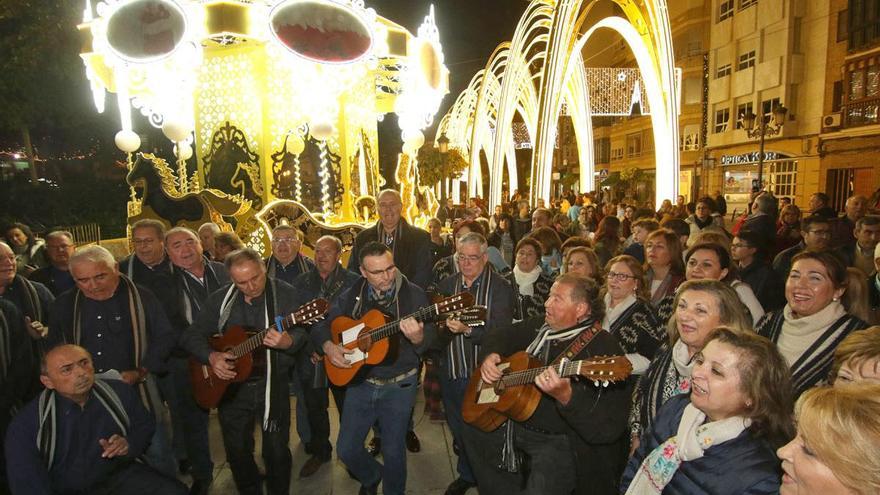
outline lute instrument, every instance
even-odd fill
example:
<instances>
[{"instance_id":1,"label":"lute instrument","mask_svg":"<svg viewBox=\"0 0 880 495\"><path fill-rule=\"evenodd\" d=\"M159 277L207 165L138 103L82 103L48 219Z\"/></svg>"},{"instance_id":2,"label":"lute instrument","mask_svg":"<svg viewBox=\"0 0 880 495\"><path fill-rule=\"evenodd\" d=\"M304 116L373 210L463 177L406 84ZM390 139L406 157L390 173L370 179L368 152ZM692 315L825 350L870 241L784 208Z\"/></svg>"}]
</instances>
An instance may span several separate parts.
<instances>
[{"instance_id":1,"label":"lute instrument","mask_svg":"<svg viewBox=\"0 0 880 495\"><path fill-rule=\"evenodd\" d=\"M245 381L250 377L254 366L253 352L261 347L265 335L271 331L286 331L292 327L311 324L324 318L329 305L325 299L314 299L280 320L281 328L274 324L268 328L257 332L250 332L240 326L231 326L219 335L212 336L209 341L210 346L217 352L228 352L235 356L234 363L236 376L229 381L216 376L210 364L205 364L193 357L190 358L189 366L194 398L199 405L207 409L215 408L221 401L228 386L232 383Z\"/></svg>"},{"instance_id":2,"label":"lute instrument","mask_svg":"<svg viewBox=\"0 0 880 495\"><path fill-rule=\"evenodd\" d=\"M480 368L475 370L467 386L462 408L462 414L464 421L488 433L496 429L509 419L517 421L525 421L533 415L542 397L542 392L534 384L534 379L549 367L543 366L539 360L522 351L501 361L497 366L505 375L496 382L489 385L483 381ZM561 378L577 376L581 376L593 382L598 386L606 386L610 383L626 379L632 371L632 363L624 356L604 356L571 361L564 360L560 363L552 366Z\"/></svg>"}]
</instances>

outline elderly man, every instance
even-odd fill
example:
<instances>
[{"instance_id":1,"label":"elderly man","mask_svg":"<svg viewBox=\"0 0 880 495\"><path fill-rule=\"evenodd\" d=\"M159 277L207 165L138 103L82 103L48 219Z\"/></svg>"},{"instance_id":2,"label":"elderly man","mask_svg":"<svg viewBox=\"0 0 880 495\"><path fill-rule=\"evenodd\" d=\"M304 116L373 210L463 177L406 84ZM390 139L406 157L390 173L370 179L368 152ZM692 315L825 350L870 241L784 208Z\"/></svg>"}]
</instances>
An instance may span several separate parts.
<instances>
[{"instance_id":1,"label":"elderly man","mask_svg":"<svg viewBox=\"0 0 880 495\"><path fill-rule=\"evenodd\" d=\"M548 209L541 207L537 207L532 213L532 232L542 227L552 227L551 223L552 219L552 212Z\"/></svg>"},{"instance_id":2,"label":"elderly man","mask_svg":"<svg viewBox=\"0 0 880 495\"><path fill-rule=\"evenodd\" d=\"M41 283L32 281L18 274L14 252L6 243L0 242L0 298L7 300L16 306L28 323L28 331L35 338L40 338L45 335L47 329L45 325L49 320L50 307L55 299L51 292Z\"/></svg>"},{"instance_id":3,"label":"elderly man","mask_svg":"<svg viewBox=\"0 0 880 495\"><path fill-rule=\"evenodd\" d=\"M49 351L43 360L40 379L47 389L37 398L32 401L15 417L8 430L5 448L8 461L10 487L13 494L32 495L66 494L129 495L186 494L186 488L180 482L136 461L144 452L154 430L153 420L141 403L135 390L119 381L96 379L91 356L84 348L73 345L62 345Z\"/></svg>"},{"instance_id":4,"label":"elderly man","mask_svg":"<svg viewBox=\"0 0 880 495\"><path fill-rule=\"evenodd\" d=\"M848 248L855 245L856 241L852 234L856 227L857 222L867 214L867 197L860 195L856 195L849 197L846 201L844 214L836 219L832 226L832 248L844 247Z\"/></svg>"},{"instance_id":5,"label":"elderly man","mask_svg":"<svg viewBox=\"0 0 880 495\"><path fill-rule=\"evenodd\" d=\"M291 285L298 276L314 269L315 265L313 261L300 253L303 240L303 233L296 228L286 225L281 225L272 230L272 255L266 261L267 268L269 277L282 280Z\"/></svg>"},{"instance_id":6,"label":"elderly man","mask_svg":"<svg viewBox=\"0 0 880 495\"><path fill-rule=\"evenodd\" d=\"M310 340L297 357L297 375L301 382L311 436L309 448L311 456L300 470L300 477L307 477L313 474L325 463L331 459L332 447L329 440L330 432L328 409L328 382L324 369L323 359L318 352L323 353L323 349L316 348ZM352 286L360 278L355 274L347 270L339 263L342 250L342 243L337 237L327 235L320 238L315 244L315 261L316 269L300 275L294 283L303 304L318 297L332 302L342 293ZM344 395L344 387L331 386L337 408L341 417L343 409Z\"/></svg>"},{"instance_id":7,"label":"elderly man","mask_svg":"<svg viewBox=\"0 0 880 495\"><path fill-rule=\"evenodd\" d=\"M742 225L740 231L747 230L754 232L757 236L755 243L762 253L771 253L775 241L776 229L777 202L775 197L768 193L760 193L752 203L751 214Z\"/></svg>"},{"instance_id":8,"label":"elderly man","mask_svg":"<svg viewBox=\"0 0 880 495\"><path fill-rule=\"evenodd\" d=\"M177 227L166 232L164 241L168 257L171 263L171 282L166 289L172 296L171 307L166 309L177 335L181 335L192 323L199 314L209 295L230 282L226 268L220 263L209 261L204 257L201 243L196 233L186 227ZM194 481L191 494L206 493L213 477L213 465L210 455L208 431L208 413L195 402L188 370L188 353L180 347L175 349L169 362L172 391L169 402L174 429L175 451L179 440L182 444L183 452L177 451L178 457L187 461L181 461L181 472L191 467Z\"/></svg>"},{"instance_id":9,"label":"elderly man","mask_svg":"<svg viewBox=\"0 0 880 495\"><path fill-rule=\"evenodd\" d=\"M167 414L158 392L156 375L167 372L167 360L177 340L164 311L153 293L119 273L118 266L111 253L101 246L88 246L77 251L70 259L70 271L78 287L61 295L52 305L49 329L46 339L48 348L61 343L80 345L91 353L98 373L119 379L136 388L146 407L161 419ZM166 474L173 475L176 469L169 443L170 433L163 419L145 455L150 464Z\"/></svg>"},{"instance_id":10,"label":"elderly man","mask_svg":"<svg viewBox=\"0 0 880 495\"><path fill-rule=\"evenodd\" d=\"M459 270L439 283L437 288L441 294L451 295L466 291L473 294L477 304L487 307L486 325L471 327L457 320L446 320L446 330L438 333L438 347L443 349L440 361L441 391L447 422L458 447L457 479L450 484L446 491L446 495L462 495L470 488L476 485L476 479L470 467L466 453L461 449L463 425L461 411L468 382L473 371L477 366L476 357L479 353L483 335L496 328L508 326L512 323L514 292L507 280L487 266L488 260L488 243L480 233L471 232L458 239L456 257Z\"/></svg>"},{"instance_id":11,"label":"elderly man","mask_svg":"<svg viewBox=\"0 0 880 495\"><path fill-rule=\"evenodd\" d=\"M851 266L861 270L863 274L867 276L874 272L874 261L873 257L875 248L880 242L880 216L876 215L867 215L860 218L855 224L855 229L849 234L856 241L850 246L841 247L838 251L843 258L847 266Z\"/></svg>"},{"instance_id":12,"label":"elderly man","mask_svg":"<svg viewBox=\"0 0 880 495\"><path fill-rule=\"evenodd\" d=\"M206 222L199 227L198 234L204 250L207 254L209 258L213 259L215 246L214 240L215 236L221 232L220 228L216 223L210 222Z\"/></svg>"},{"instance_id":13,"label":"elderly man","mask_svg":"<svg viewBox=\"0 0 880 495\"><path fill-rule=\"evenodd\" d=\"M254 460L254 425L259 423L262 434L262 455L266 468L266 484L270 495L289 494L292 460L289 445L290 411L288 395L288 374L297 350L304 345L307 337L300 327L290 331L272 330L266 333L261 347L253 351L254 367L250 375L242 382L231 384L217 410L226 453L237 489L242 494L262 494L263 479ZM236 326L261 332L274 324L277 317L286 316L296 311L296 291L285 282L267 277L265 264L258 253L250 249L243 249L226 256L225 264L233 283L210 295L188 330L183 333L181 344L199 361L210 366L218 377L229 381L236 376L235 356L229 352L215 350L210 344L210 337Z\"/></svg>"},{"instance_id":14,"label":"elderly man","mask_svg":"<svg viewBox=\"0 0 880 495\"><path fill-rule=\"evenodd\" d=\"M489 434L467 424L464 431L465 450L475 473L480 494L538 493L545 494L615 494L626 456L626 426L630 394L625 383L611 384L607 387L596 386L589 382L560 377L552 366L535 377L534 384L543 394L533 416L522 422L509 421ZM483 337L481 376L484 383L493 384L504 375L498 365L504 357L523 350L546 365L558 365L563 358L575 360L601 355L620 355L622 351L614 336L601 329L604 307L597 285L586 278L571 274L558 277L545 304L546 315L527 319L512 326L496 328ZM530 460L530 467L524 479L518 461L520 453Z\"/></svg>"},{"instance_id":15,"label":"elderly man","mask_svg":"<svg viewBox=\"0 0 880 495\"><path fill-rule=\"evenodd\" d=\"M816 192L810 197L809 204L810 215L815 216L820 216L832 220L837 217L837 211L830 206L830 198L825 192Z\"/></svg>"},{"instance_id":16,"label":"elderly man","mask_svg":"<svg viewBox=\"0 0 880 495\"><path fill-rule=\"evenodd\" d=\"M53 231L45 236L46 244L46 251L49 262L48 266L36 270L29 276L29 280L44 284L55 297L63 292L74 287L75 283L69 271L69 260L75 250L75 245L72 234L67 231Z\"/></svg>"},{"instance_id":17,"label":"elderly man","mask_svg":"<svg viewBox=\"0 0 880 495\"><path fill-rule=\"evenodd\" d=\"M129 279L148 288L160 298L170 279L170 263L166 256L164 243L165 227L161 222L151 219L143 219L132 225L132 242L134 246L134 252L119 263L120 272L124 273Z\"/></svg>"},{"instance_id":18,"label":"elderly man","mask_svg":"<svg viewBox=\"0 0 880 495\"><path fill-rule=\"evenodd\" d=\"M380 219L374 227L364 229L356 236L348 264L348 270L357 273L360 267L359 253L361 248L369 242L378 241L388 246L393 254L395 265L408 280L424 290L431 282L432 257L429 234L419 228L411 226L401 217L402 203L399 192L387 189L378 194L378 206Z\"/></svg>"},{"instance_id":19,"label":"elderly man","mask_svg":"<svg viewBox=\"0 0 880 495\"><path fill-rule=\"evenodd\" d=\"M380 480L383 484L383 493L390 495L403 495L406 487L406 461L405 438L416 397L420 356L433 343L435 332L432 325L419 322L412 318L406 318L399 323L400 333L389 337L398 350L380 364L364 368L347 388L337 444L338 456L361 484L360 494L376 494ZM362 276L354 285L334 300L327 320L317 323L312 332L312 339L334 366L341 368L352 367L349 358L354 352L331 341L330 322L341 315L358 319L371 309L377 309L393 319L402 318L429 304L424 291L404 276L397 267L391 250L385 243L369 242L359 250L357 265ZM371 426L378 421L382 434L381 450L385 465L381 465L365 450L364 443Z\"/></svg>"}]
</instances>

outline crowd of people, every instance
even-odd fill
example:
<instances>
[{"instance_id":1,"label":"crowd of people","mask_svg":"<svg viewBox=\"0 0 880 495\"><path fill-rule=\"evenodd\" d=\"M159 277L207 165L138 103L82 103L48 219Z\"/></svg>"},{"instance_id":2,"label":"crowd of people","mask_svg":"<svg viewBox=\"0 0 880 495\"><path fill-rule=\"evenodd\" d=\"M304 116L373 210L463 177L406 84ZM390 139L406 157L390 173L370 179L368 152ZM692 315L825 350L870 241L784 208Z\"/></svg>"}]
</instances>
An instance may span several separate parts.
<instances>
[{"instance_id":1,"label":"crowd of people","mask_svg":"<svg viewBox=\"0 0 880 495\"><path fill-rule=\"evenodd\" d=\"M407 487L407 455L422 448L412 425L418 388L424 391L426 413L449 426L458 460L448 495L463 494L475 487L483 494L824 493L870 494L880 491L880 218L864 197L852 196L839 217L823 193L812 195L808 215L785 199L757 193L745 215L727 220L723 197L665 201L658 210L581 193L531 205L517 194L489 214L478 197L460 206L448 200L422 230L403 219L400 194L388 189L377 196L378 222L358 233L344 267L342 241L327 235L312 243L313 259L303 254L303 231L282 222L271 231L271 253L266 259L211 223L196 231L144 219L131 226L132 255L118 261L101 245L77 247L69 231L49 231L39 238L24 223L9 225L0 244L0 417L0 494L208 494L215 467L209 449L208 412L195 400L190 358L230 385L217 406L222 442L237 491L243 494L288 494L292 484L291 429L297 432L308 456L298 476L311 477L336 455L366 494L404 494ZM466 394L472 376L502 393L516 354L523 352L539 367L526 381L540 393L530 416L502 415L491 427L466 420ZM356 321L374 309L398 323L393 349L381 363L363 367L345 387L329 383L325 364L351 369L359 352L332 339L331 323L345 317ZM408 317L438 297L470 292L487 315L476 323L457 317L432 321ZM242 327L264 332L249 375L241 376L234 350L211 346L213 336L237 332ZM632 370L628 379L602 383L567 373L566 363L616 355ZM282 319L317 297L331 302L327 318L313 324L285 326ZM338 439L332 444L328 408L331 395L340 413ZM260 431L264 472L255 463L255 428ZM188 487L178 480L188 472L193 482Z\"/></svg>"}]
</instances>

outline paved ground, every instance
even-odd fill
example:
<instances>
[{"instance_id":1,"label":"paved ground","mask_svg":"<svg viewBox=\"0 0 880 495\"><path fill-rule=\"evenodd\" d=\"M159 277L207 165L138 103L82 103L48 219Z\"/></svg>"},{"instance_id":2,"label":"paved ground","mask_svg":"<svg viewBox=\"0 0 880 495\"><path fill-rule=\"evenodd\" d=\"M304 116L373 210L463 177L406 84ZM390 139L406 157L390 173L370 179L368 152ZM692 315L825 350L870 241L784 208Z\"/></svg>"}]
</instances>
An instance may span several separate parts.
<instances>
[{"instance_id":1,"label":"paved ground","mask_svg":"<svg viewBox=\"0 0 880 495\"><path fill-rule=\"evenodd\" d=\"M415 420L416 430L423 448L419 453L408 453L408 473L407 494L420 495L442 495L455 476L455 466L456 458L452 450L452 436L444 422L431 422L423 412L423 394L419 390ZM293 479L291 485L291 494L323 495L327 494L342 495L356 495L360 485L348 476L344 467L335 457L332 461L322 466L317 473L306 479L298 479L299 470L308 458L295 431L291 431L290 443L293 455ZM237 493L225 456L216 413L212 412L210 419L210 446L215 466L215 477L210 494L221 495ZM338 431L338 413L331 398L330 403L331 441L334 445ZM256 453L260 451L259 433L257 433ZM295 399L291 397L291 411L295 411ZM262 467L262 460L256 455L257 463ZM469 495L477 494L477 489L471 489ZM190 483L187 477L184 482Z\"/></svg>"}]
</instances>

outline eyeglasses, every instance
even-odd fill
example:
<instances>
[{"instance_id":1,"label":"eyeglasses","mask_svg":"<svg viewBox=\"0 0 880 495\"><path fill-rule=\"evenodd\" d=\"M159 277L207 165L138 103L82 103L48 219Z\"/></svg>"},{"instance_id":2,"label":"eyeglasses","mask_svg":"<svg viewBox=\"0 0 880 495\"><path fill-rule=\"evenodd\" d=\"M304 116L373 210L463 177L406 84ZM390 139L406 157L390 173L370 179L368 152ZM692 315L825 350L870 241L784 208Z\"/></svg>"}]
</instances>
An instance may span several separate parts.
<instances>
[{"instance_id":1,"label":"eyeglasses","mask_svg":"<svg viewBox=\"0 0 880 495\"><path fill-rule=\"evenodd\" d=\"M483 255L465 255L457 254L456 256L459 261L461 261L469 263L475 263L482 259Z\"/></svg>"},{"instance_id":2,"label":"eyeglasses","mask_svg":"<svg viewBox=\"0 0 880 495\"><path fill-rule=\"evenodd\" d=\"M608 272L608 278L621 282L625 281L630 278L637 279L638 277L631 275L622 273L614 272Z\"/></svg>"},{"instance_id":3,"label":"eyeglasses","mask_svg":"<svg viewBox=\"0 0 880 495\"><path fill-rule=\"evenodd\" d=\"M295 242L299 242L299 238L277 238L272 240L273 243L282 244L290 244Z\"/></svg>"}]
</instances>

